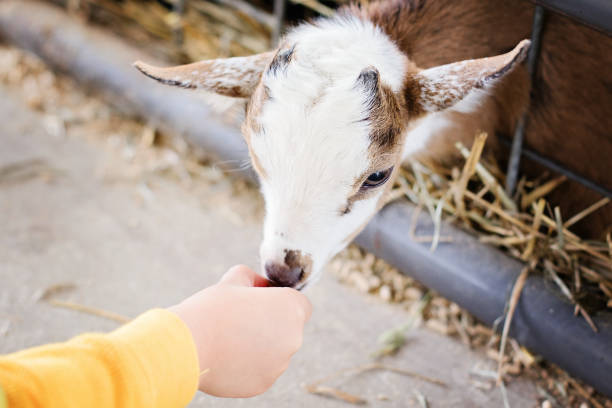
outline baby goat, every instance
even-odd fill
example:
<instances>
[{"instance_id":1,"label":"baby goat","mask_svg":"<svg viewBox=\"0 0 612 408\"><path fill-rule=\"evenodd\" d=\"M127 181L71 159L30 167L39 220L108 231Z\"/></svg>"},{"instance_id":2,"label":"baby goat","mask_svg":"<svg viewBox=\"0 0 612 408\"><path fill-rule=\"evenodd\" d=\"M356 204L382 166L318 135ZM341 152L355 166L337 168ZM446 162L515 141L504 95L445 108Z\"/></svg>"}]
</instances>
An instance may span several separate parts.
<instances>
[{"instance_id":1,"label":"baby goat","mask_svg":"<svg viewBox=\"0 0 612 408\"><path fill-rule=\"evenodd\" d=\"M212 60L168 68L153 67L140 62L135 65L146 75L166 84L207 91L247 100L246 118L242 130L248 146L253 165L259 176L266 206L263 241L261 247L262 268L269 279L279 285L301 289L316 280L327 261L349 243L381 206L402 162L414 155L443 160L454 152L454 142L460 140L469 145L477 131L511 134L516 120L525 110L528 102L529 81L522 63L529 48L529 41L523 39L529 35L533 6L518 0L499 2L487 0L390 0L365 6L344 8L334 17L300 25L290 31L275 51L252 56Z\"/></svg>"}]
</instances>

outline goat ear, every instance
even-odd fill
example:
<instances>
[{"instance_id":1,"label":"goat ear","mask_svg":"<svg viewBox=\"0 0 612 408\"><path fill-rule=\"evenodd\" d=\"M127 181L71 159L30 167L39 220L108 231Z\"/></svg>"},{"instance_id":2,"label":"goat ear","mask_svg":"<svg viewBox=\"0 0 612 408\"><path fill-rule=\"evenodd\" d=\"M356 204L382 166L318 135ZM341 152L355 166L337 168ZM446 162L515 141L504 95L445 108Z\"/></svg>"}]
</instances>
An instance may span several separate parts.
<instances>
[{"instance_id":1,"label":"goat ear","mask_svg":"<svg viewBox=\"0 0 612 408\"><path fill-rule=\"evenodd\" d=\"M463 61L435 67L420 71L412 76L407 83L406 93L407 101L411 104L414 111L419 112L434 112L450 108L469 94L472 90L484 88L492 84L498 79L510 72L523 61L527 54L530 44L530 40L523 40L510 52L492 57Z\"/></svg>"},{"instance_id":2,"label":"goat ear","mask_svg":"<svg viewBox=\"0 0 612 408\"><path fill-rule=\"evenodd\" d=\"M134 66L145 75L167 85L177 86L192 89L199 89L230 97L237 97L246 98L250 96L260 80L261 75L273 56L273 51L246 57L238 57L222 59L207 60L189 64L164 68L151 66L140 61L135 62Z\"/></svg>"}]
</instances>

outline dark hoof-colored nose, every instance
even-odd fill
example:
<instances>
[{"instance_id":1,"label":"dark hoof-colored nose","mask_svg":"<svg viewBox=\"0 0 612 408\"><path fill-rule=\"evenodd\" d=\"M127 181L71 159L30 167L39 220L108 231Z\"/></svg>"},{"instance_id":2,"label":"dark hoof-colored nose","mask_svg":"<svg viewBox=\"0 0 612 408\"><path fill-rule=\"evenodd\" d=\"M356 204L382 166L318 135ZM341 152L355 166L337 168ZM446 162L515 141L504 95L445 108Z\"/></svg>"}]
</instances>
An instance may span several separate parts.
<instances>
[{"instance_id":1,"label":"dark hoof-colored nose","mask_svg":"<svg viewBox=\"0 0 612 408\"><path fill-rule=\"evenodd\" d=\"M267 277L273 285L284 287L295 287L300 281L304 272L303 266L295 265L290 266L285 263L280 263L271 261L265 263L265 269Z\"/></svg>"}]
</instances>

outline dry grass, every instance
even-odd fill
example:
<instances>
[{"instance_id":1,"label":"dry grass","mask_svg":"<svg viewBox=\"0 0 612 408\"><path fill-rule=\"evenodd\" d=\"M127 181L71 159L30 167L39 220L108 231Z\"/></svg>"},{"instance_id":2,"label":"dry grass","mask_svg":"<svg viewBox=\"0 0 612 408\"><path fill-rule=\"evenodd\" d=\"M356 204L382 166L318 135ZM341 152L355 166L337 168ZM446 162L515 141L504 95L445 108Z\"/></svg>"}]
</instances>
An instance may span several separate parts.
<instances>
[{"instance_id":1,"label":"dry grass","mask_svg":"<svg viewBox=\"0 0 612 408\"><path fill-rule=\"evenodd\" d=\"M343 377L353 377L371 371L386 371L405 376L442 387L448 387L446 383L436 378L429 377L412 371L375 362L352 368L339 371L309 384L304 385L304 388L307 392L339 400L356 405L364 405L368 403L368 400L360 396L348 393L338 388L323 384Z\"/></svg>"},{"instance_id":2,"label":"dry grass","mask_svg":"<svg viewBox=\"0 0 612 408\"><path fill-rule=\"evenodd\" d=\"M163 59L171 61L185 62L221 56L236 56L264 52L270 48L270 37L274 19L269 12L257 9L246 1L240 0L227 0L216 2L197 0L186 1L183 13L179 13L170 6L171 2L164 6L161 2L150 0L125 0L120 2L112 0L50 0L82 19L106 27L131 42L147 47L148 51Z\"/></svg>"},{"instance_id":3,"label":"dry grass","mask_svg":"<svg viewBox=\"0 0 612 408\"><path fill-rule=\"evenodd\" d=\"M500 247L510 255L529 264L531 272L544 274L552 279L561 291L593 328L597 330L590 317L590 313L612 305L612 257L610 251L610 237L605 241L584 240L568 229L578 221L609 204L609 198L603 198L564 221L558 208L546 201L546 195L562 184L565 178L561 177L548 180L521 180L516 201L521 203L520 209L505 193L502 187L503 177L495 165L484 163L481 157L486 137L480 134L469 152L464 146L458 145L459 151L467 158L462 170L456 168L449 170L427 167L421 164L403 170L394 192L393 197L404 196L419 206L429 209L436 226L432 240L432 249L437 245L441 212L445 213L448 217L478 235L481 241Z\"/></svg>"},{"instance_id":4,"label":"dry grass","mask_svg":"<svg viewBox=\"0 0 612 408\"><path fill-rule=\"evenodd\" d=\"M129 322L131 319L122 315L103 309L90 306L70 301L55 299L59 296L67 292L71 292L77 289L75 285L70 283L64 283L52 285L44 290L42 292L38 298L39 301L43 301L53 306L67 309L107 319L123 324Z\"/></svg>"}]
</instances>

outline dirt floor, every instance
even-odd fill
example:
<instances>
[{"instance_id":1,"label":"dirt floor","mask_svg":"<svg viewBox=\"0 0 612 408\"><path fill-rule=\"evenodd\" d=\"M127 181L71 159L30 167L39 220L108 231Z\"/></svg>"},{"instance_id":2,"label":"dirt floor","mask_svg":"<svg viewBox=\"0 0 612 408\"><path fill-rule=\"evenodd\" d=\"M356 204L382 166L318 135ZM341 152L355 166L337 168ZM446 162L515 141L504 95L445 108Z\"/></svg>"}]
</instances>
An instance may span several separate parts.
<instances>
[{"instance_id":1,"label":"dirt floor","mask_svg":"<svg viewBox=\"0 0 612 408\"><path fill-rule=\"evenodd\" d=\"M51 92L54 78L37 75L36 84L28 83L28 75L12 79L8 73L0 89L0 116L3 126L0 154L0 291L0 354L47 342L64 340L84 331L108 331L118 326L122 316L133 317L149 308L170 305L216 280L229 266L241 262L257 267L257 250L260 238L261 202L255 191L207 166L192 166L169 148L151 148L157 138L153 129L121 117L106 105L73 89L68 102ZM191 406L273 406L336 407L348 406L348 402L307 392L308 386L327 378L316 389L339 396L338 389L373 406L489 407L503 406L502 394L490 378L496 366L483 352L472 351L459 341L418 326L408 331L407 344L399 353L376 362L405 371L362 370L375 361L372 356L380 347L378 339L381 334L409 321L412 315L402 308L362 294L357 290L342 285L329 273L307 293L315 307L302 350L295 356L289 369L268 393L250 400L219 400L198 393ZM544 398L533 380L515 377L506 388L510 407L538 407ZM85 311L74 310L81 305L96 309ZM338 376L339 370L358 369ZM41 98L40 89L48 89Z\"/></svg>"}]
</instances>

